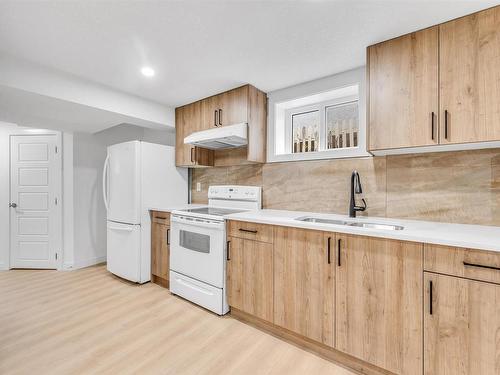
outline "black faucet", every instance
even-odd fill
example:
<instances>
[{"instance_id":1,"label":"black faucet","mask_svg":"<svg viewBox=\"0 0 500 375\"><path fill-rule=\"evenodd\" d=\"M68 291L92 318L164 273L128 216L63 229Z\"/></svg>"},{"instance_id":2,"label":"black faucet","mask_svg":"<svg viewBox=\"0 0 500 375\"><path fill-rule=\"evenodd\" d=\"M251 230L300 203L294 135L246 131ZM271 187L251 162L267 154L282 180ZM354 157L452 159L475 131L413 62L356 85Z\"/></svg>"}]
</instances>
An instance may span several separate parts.
<instances>
[{"instance_id":1,"label":"black faucet","mask_svg":"<svg viewBox=\"0 0 500 375\"><path fill-rule=\"evenodd\" d=\"M349 210L349 217L356 217L356 211L365 211L367 207L366 202L364 198L362 200L364 206L356 206L355 199L355 194L361 194L362 190L359 173L355 169L351 175L351 186Z\"/></svg>"}]
</instances>

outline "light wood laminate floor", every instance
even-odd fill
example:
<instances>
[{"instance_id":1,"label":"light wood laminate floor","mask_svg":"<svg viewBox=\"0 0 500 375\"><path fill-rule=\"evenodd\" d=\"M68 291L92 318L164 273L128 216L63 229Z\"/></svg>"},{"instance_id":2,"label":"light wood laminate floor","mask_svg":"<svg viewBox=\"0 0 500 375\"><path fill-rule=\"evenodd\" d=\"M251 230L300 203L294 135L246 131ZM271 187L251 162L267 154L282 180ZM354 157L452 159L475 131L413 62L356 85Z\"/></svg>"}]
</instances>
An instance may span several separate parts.
<instances>
[{"instance_id":1,"label":"light wood laminate floor","mask_svg":"<svg viewBox=\"0 0 500 375\"><path fill-rule=\"evenodd\" d=\"M92 374L96 373L123 374L313 374L353 375L352 372L230 317L221 318L172 295L165 289L150 283L140 286L126 282L108 273L103 265L70 272L39 270L16 270L0 272L0 374Z\"/></svg>"}]
</instances>

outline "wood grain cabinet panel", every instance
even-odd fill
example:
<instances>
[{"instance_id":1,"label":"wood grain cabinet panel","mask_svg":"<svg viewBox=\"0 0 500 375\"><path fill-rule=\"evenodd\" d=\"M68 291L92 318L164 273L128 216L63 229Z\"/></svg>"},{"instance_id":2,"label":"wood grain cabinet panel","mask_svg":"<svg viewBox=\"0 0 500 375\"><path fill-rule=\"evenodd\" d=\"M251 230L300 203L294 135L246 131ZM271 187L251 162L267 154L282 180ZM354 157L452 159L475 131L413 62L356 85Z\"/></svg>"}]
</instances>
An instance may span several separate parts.
<instances>
[{"instance_id":1,"label":"wood grain cabinet panel","mask_svg":"<svg viewBox=\"0 0 500 375\"><path fill-rule=\"evenodd\" d=\"M424 313L424 375L430 375L500 375L500 285L435 274L426 272L424 276L425 284Z\"/></svg>"},{"instance_id":2,"label":"wood grain cabinet panel","mask_svg":"<svg viewBox=\"0 0 500 375\"><path fill-rule=\"evenodd\" d=\"M490 141L500 141L500 7L495 7L439 25L440 41L440 89L441 143L456 143ZM445 120L445 110L447 115Z\"/></svg>"},{"instance_id":3,"label":"wood grain cabinet panel","mask_svg":"<svg viewBox=\"0 0 500 375\"><path fill-rule=\"evenodd\" d=\"M426 244L424 246L424 270L429 271L484 281L496 283L500 284L500 252L487 251L446 246Z\"/></svg>"},{"instance_id":4,"label":"wood grain cabinet panel","mask_svg":"<svg viewBox=\"0 0 500 375\"><path fill-rule=\"evenodd\" d=\"M168 286L169 274L169 263L170 243L169 239L170 233L170 214L166 212L158 212L156 211L152 213L151 234L151 273L153 277L153 282L156 282L164 286ZM160 281L156 279L160 277Z\"/></svg>"},{"instance_id":5,"label":"wood grain cabinet panel","mask_svg":"<svg viewBox=\"0 0 500 375\"><path fill-rule=\"evenodd\" d=\"M423 334L422 319L422 309L423 287L422 283L423 263L423 244L376 238L337 234L340 253L337 262L336 285L336 349L397 374L412 375L422 374L422 340Z\"/></svg>"},{"instance_id":6,"label":"wood grain cabinet panel","mask_svg":"<svg viewBox=\"0 0 500 375\"><path fill-rule=\"evenodd\" d=\"M249 222L230 220L227 225L228 236L236 237L272 243L273 241L273 234L274 226L270 225Z\"/></svg>"},{"instance_id":7,"label":"wood grain cabinet panel","mask_svg":"<svg viewBox=\"0 0 500 375\"><path fill-rule=\"evenodd\" d=\"M213 166L214 162L214 154L213 150L202 149L184 143L184 138L194 132L201 130L201 102L196 102L188 105L176 108L175 112L176 122L176 165L179 166L189 167L204 166Z\"/></svg>"},{"instance_id":8,"label":"wood grain cabinet panel","mask_svg":"<svg viewBox=\"0 0 500 375\"><path fill-rule=\"evenodd\" d=\"M275 227L274 252L274 323L289 330L332 347L334 343L334 274L335 252L332 246L328 253L328 241L334 247L335 234L326 234L320 231L308 230L286 227Z\"/></svg>"},{"instance_id":9,"label":"wood grain cabinet panel","mask_svg":"<svg viewBox=\"0 0 500 375\"><path fill-rule=\"evenodd\" d=\"M433 27L403 36L368 47L369 107L369 149L374 150L433 145L438 142L438 31L438 27Z\"/></svg>"},{"instance_id":10,"label":"wood grain cabinet panel","mask_svg":"<svg viewBox=\"0 0 500 375\"><path fill-rule=\"evenodd\" d=\"M270 322L273 322L273 248L272 244L252 240L248 240L240 238L228 237L227 278L227 288L228 304L232 307Z\"/></svg>"}]
</instances>

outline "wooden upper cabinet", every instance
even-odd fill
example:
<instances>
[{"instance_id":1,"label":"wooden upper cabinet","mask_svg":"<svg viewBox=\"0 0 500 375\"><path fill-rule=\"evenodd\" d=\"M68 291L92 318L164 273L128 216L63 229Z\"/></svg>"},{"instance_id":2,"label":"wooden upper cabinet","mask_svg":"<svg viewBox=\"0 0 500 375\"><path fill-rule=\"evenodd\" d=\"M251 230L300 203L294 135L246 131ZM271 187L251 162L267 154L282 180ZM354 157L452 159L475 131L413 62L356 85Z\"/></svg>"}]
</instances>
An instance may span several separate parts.
<instances>
[{"instance_id":1,"label":"wooden upper cabinet","mask_svg":"<svg viewBox=\"0 0 500 375\"><path fill-rule=\"evenodd\" d=\"M368 47L369 113L369 150L375 150L433 145L438 142L438 27L432 27L427 29L403 36Z\"/></svg>"},{"instance_id":2,"label":"wooden upper cabinet","mask_svg":"<svg viewBox=\"0 0 500 375\"><path fill-rule=\"evenodd\" d=\"M370 237L336 234L340 252L336 267L336 349L395 373L405 375L421 375L423 370L422 346L423 329L422 325L423 273L423 244Z\"/></svg>"},{"instance_id":3,"label":"wooden upper cabinet","mask_svg":"<svg viewBox=\"0 0 500 375\"><path fill-rule=\"evenodd\" d=\"M175 109L176 133L176 166L183 166L191 167L202 166L213 166L214 162L214 154L212 150L201 149L190 145L184 144L184 138L193 132L201 130L201 102L196 102Z\"/></svg>"},{"instance_id":4,"label":"wooden upper cabinet","mask_svg":"<svg viewBox=\"0 0 500 375\"><path fill-rule=\"evenodd\" d=\"M458 374L463 375L499 375L500 368L500 285L425 272L424 325L425 329L424 334L424 375Z\"/></svg>"},{"instance_id":5,"label":"wooden upper cabinet","mask_svg":"<svg viewBox=\"0 0 500 375\"><path fill-rule=\"evenodd\" d=\"M267 94L250 85L245 85L182 107L176 108L176 146L182 150L177 151L177 165L190 167L201 166L228 166L255 163L262 163L266 162L267 128ZM240 123L248 123L248 146L239 148L210 151L199 148L191 152L191 146L184 145L183 141L184 137L196 131L206 130Z\"/></svg>"},{"instance_id":6,"label":"wooden upper cabinet","mask_svg":"<svg viewBox=\"0 0 500 375\"><path fill-rule=\"evenodd\" d=\"M500 141L500 7L495 7L490 9L451 21L440 25L440 107L442 143L456 143L490 141ZM445 110L448 114L445 121Z\"/></svg>"},{"instance_id":7,"label":"wooden upper cabinet","mask_svg":"<svg viewBox=\"0 0 500 375\"><path fill-rule=\"evenodd\" d=\"M221 106L221 99L220 95L214 95L216 96L209 97L205 99L201 100L201 126L200 130L206 130L214 128L220 126L219 119L219 110Z\"/></svg>"},{"instance_id":8,"label":"wooden upper cabinet","mask_svg":"<svg viewBox=\"0 0 500 375\"><path fill-rule=\"evenodd\" d=\"M334 294L335 234L287 227L276 227L274 233L274 324L329 346L334 347Z\"/></svg>"},{"instance_id":9,"label":"wooden upper cabinet","mask_svg":"<svg viewBox=\"0 0 500 375\"><path fill-rule=\"evenodd\" d=\"M244 122L248 122L248 115L249 105L248 101L249 91L249 84L202 100L202 113L203 121L202 121L204 129L208 129L216 127L231 125Z\"/></svg>"},{"instance_id":10,"label":"wooden upper cabinet","mask_svg":"<svg viewBox=\"0 0 500 375\"><path fill-rule=\"evenodd\" d=\"M232 307L247 313L258 317L269 322L273 322L273 245L269 243L233 237L228 237L227 278L227 288L228 304Z\"/></svg>"}]
</instances>

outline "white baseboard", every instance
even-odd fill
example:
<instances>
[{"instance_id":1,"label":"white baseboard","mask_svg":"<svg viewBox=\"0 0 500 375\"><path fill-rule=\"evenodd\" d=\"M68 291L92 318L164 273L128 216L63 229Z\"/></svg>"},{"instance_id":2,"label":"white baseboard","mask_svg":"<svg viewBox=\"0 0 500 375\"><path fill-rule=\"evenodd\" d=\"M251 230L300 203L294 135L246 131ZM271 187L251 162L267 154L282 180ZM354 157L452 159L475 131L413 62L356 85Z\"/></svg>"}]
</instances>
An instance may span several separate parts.
<instances>
[{"instance_id":1,"label":"white baseboard","mask_svg":"<svg viewBox=\"0 0 500 375\"><path fill-rule=\"evenodd\" d=\"M100 256L102 257L98 257L90 258L85 260L72 263L64 263L63 266L63 270L67 270L67 271L79 269L95 265L101 263L106 262L106 256Z\"/></svg>"}]
</instances>

